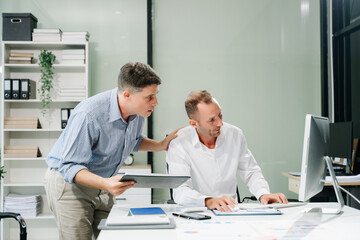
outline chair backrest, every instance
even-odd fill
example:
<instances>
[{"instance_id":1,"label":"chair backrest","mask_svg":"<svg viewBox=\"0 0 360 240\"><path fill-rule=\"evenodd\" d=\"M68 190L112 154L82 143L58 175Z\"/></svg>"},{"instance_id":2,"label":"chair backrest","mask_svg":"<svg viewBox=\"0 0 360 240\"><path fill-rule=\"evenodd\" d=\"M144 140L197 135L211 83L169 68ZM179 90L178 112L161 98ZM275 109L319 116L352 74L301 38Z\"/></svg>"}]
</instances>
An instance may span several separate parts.
<instances>
[{"instance_id":1,"label":"chair backrest","mask_svg":"<svg viewBox=\"0 0 360 240\"><path fill-rule=\"evenodd\" d=\"M170 198L170 200L167 200L167 204L176 204L173 198L173 190L171 187L169 190ZM167 162L166 163L166 170L169 175L169 166Z\"/></svg>"}]
</instances>

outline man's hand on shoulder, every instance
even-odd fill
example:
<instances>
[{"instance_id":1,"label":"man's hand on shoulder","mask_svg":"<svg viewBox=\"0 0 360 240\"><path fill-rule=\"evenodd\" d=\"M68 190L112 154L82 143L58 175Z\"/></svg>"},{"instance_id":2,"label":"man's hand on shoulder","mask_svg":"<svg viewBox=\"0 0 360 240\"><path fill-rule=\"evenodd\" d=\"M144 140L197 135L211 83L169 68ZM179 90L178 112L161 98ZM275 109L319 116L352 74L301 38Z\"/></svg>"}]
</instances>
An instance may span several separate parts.
<instances>
[{"instance_id":1,"label":"man's hand on shoulder","mask_svg":"<svg viewBox=\"0 0 360 240\"><path fill-rule=\"evenodd\" d=\"M284 194L280 193L277 193L273 194L263 194L259 199L262 204L267 204L279 202L277 203L288 203L288 201Z\"/></svg>"},{"instance_id":2,"label":"man's hand on shoulder","mask_svg":"<svg viewBox=\"0 0 360 240\"><path fill-rule=\"evenodd\" d=\"M162 148L167 151L169 146L170 142L177 137L177 132L181 129L185 127L180 127L182 128L179 128L174 131L166 136L161 142Z\"/></svg>"},{"instance_id":3,"label":"man's hand on shoulder","mask_svg":"<svg viewBox=\"0 0 360 240\"><path fill-rule=\"evenodd\" d=\"M210 209L216 209L220 211L224 211L231 212L231 210L229 207L229 206L233 208L238 204L236 200L228 196L221 196L223 197L215 198L206 198L205 201L205 206L209 208Z\"/></svg>"}]
</instances>

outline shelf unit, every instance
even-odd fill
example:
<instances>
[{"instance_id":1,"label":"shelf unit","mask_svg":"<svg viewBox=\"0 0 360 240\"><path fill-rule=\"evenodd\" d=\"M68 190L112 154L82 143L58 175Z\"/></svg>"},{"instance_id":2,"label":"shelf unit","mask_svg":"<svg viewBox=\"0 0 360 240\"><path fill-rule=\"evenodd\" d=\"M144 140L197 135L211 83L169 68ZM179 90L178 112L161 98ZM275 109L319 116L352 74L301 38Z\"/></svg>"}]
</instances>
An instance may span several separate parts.
<instances>
[{"instance_id":1,"label":"shelf unit","mask_svg":"<svg viewBox=\"0 0 360 240\"><path fill-rule=\"evenodd\" d=\"M143 205L149 205L152 203L151 198L151 189L149 188L131 188L127 190L122 194L116 197L116 204L120 204L124 205L128 204L145 206ZM118 173L119 175L130 174L150 174L151 172L151 165L135 165L133 166L123 166L119 169Z\"/></svg>"},{"instance_id":2,"label":"shelf unit","mask_svg":"<svg viewBox=\"0 0 360 240\"><path fill-rule=\"evenodd\" d=\"M72 43L52 42L21 42L3 41L2 46L2 77L1 90L2 94L1 101L2 106L1 111L1 165L5 167L5 177L1 182L1 211L4 211L4 199L7 194L11 193L27 195L33 195L38 194L42 196L42 201L41 212L38 216L34 217L25 218L28 228L28 239L58 239L58 234L54 217L49 208L44 187L44 177L47 167L45 160L52 147L62 132L61 125L61 108L73 108L81 101L89 97L89 51L87 42ZM52 51L56 58L54 65L54 88L52 94L52 101L49 106L48 114L43 116L40 111L41 103L38 92L36 91L36 98L27 100L4 99L4 79L30 79L36 82L36 89L40 87L40 70L38 64L38 56L41 50L45 50ZM4 147L9 145L29 146L37 145L42 153L42 157L30 158L4 158ZM40 129L4 129L4 117L21 117L23 116L38 117L42 128ZM68 50L70 49L83 49L85 54L85 59L84 64L65 64L61 63L62 55L62 50ZM9 220L1 221L0 239L17 239L19 228L17 221ZM9 64L9 56L10 50L21 50L25 52L34 52L33 64ZM83 89L83 93L79 94L62 94L60 89L73 89Z\"/></svg>"}]
</instances>

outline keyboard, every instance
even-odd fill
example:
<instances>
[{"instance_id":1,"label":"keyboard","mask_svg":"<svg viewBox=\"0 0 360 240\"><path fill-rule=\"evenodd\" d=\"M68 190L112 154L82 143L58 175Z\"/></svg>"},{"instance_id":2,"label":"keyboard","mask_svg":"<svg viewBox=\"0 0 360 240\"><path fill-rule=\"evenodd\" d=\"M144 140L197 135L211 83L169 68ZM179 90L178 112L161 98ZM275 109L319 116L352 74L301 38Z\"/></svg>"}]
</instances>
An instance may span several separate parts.
<instances>
[{"instance_id":1,"label":"keyboard","mask_svg":"<svg viewBox=\"0 0 360 240\"><path fill-rule=\"evenodd\" d=\"M282 208L286 208L293 207L302 206L308 204L305 202L288 202L287 204L283 203L278 203L266 204L266 205L259 203L242 203L237 205L238 208L241 209L251 209L264 208L268 208L270 207L278 209Z\"/></svg>"}]
</instances>

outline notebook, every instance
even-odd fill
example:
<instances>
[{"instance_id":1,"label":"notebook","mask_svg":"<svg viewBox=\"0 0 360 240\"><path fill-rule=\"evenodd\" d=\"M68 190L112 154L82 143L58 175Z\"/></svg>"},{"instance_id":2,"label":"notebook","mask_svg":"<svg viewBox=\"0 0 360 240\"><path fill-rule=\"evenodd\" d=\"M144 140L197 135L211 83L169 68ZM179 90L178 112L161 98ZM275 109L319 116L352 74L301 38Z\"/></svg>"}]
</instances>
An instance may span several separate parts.
<instances>
[{"instance_id":1,"label":"notebook","mask_svg":"<svg viewBox=\"0 0 360 240\"><path fill-rule=\"evenodd\" d=\"M162 208L158 207L146 207L144 208L130 208L130 211L132 215L166 215Z\"/></svg>"}]
</instances>

